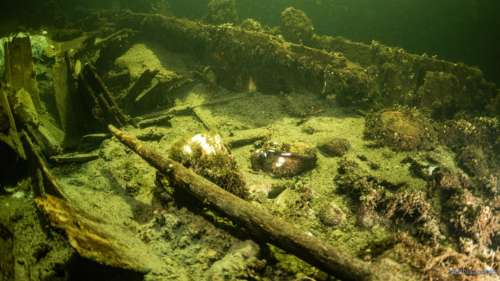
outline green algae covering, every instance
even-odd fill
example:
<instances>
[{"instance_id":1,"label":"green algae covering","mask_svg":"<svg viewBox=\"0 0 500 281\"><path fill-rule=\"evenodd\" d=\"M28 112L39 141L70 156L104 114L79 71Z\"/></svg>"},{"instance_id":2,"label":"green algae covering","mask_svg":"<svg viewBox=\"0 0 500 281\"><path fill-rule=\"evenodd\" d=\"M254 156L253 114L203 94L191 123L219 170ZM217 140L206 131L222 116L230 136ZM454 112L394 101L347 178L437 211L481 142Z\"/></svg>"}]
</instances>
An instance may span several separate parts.
<instances>
[{"instance_id":1,"label":"green algae covering","mask_svg":"<svg viewBox=\"0 0 500 281\"><path fill-rule=\"evenodd\" d=\"M371 270L370 280L494 280L498 278L500 227L499 211L500 155L499 90L477 68L412 53L376 42L368 44L316 33L312 20L302 11L291 6L276 16L282 21L276 28L238 15L238 1L208 1L206 18L193 20L173 16L167 5L153 4L144 9L157 14L127 12L88 12L83 20L32 36L33 58L23 64L33 65L40 107L27 87L16 91L0 88L11 108L20 135L13 135L6 113L0 114L1 152L6 154L0 187L0 280L78 280L86 268L96 280L341 280L326 268L320 270L298 258L292 247L287 251L265 241L206 201L194 198L107 132L107 120L124 119L120 129L134 135L147 146L247 201L250 205L294 226ZM33 138L45 161L16 160L16 153L7 144L25 134ZM66 201L42 193L55 179L66 197ZM53 179L44 178L42 168L50 169Z\"/></svg>"}]
</instances>

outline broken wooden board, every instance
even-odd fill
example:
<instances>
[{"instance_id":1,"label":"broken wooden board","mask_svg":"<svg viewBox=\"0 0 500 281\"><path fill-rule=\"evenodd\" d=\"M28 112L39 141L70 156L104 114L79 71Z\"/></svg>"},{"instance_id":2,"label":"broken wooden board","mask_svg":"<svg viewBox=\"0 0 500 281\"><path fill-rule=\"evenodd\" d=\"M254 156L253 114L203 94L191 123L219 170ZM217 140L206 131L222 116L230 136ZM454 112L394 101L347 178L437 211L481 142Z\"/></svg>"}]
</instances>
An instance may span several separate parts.
<instances>
[{"instance_id":1,"label":"broken wooden board","mask_svg":"<svg viewBox=\"0 0 500 281\"><path fill-rule=\"evenodd\" d=\"M51 157L50 160L58 164L77 163L83 163L98 159L99 157L98 153L68 153L70 154L66 154L56 155Z\"/></svg>"},{"instance_id":2,"label":"broken wooden board","mask_svg":"<svg viewBox=\"0 0 500 281\"><path fill-rule=\"evenodd\" d=\"M92 134L88 134L83 136L82 135L81 142L88 142L99 143L106 139L110 138L111 136L110 134L104 133L96 133Z\"/></svg>"},{"instance_id":3,"label":"broken wooden board","mask_svg":"<svg viewBox=\"0 0 500 281\"><path fill-rule=\"evenodd\" d=\"M148 119L144 119L137 122L138 127L140 128L144 128L152 126L171 126L170 120L171 120L173 116L171 115L159 115L161 116L153 117Z\"/></svg>"},{"instance_id":4,"label":"broken wooden board","mask_svg":"<svg viewBox=\"0 0 500 281\"><path fill-rule=\"evenodd\" d=\"M73 146L77 141L78 133L80 129L83 118L83 114L80 106L83 102L80 96L76 95L76 88L74 79L72 75L73 71L71 68L72 62L67 51L56 56L56 62L52 69L53 77L54 81L53 84L55 101L58 113L60 124L64 132L64 142L65 146Z\"/></svg>"},{"instance_id":5,"label":"broken wooden board","mask_svg":"<svg viewBox=\"0 0 500 281\"><path fill-rule=\"evenodd\" d=\"M208 109L201 107L194 107L192 111L196 119L202 124L205 129L209 131L211 130L215 130L217 127L217 123L218 123L216 119Z\"/></svg>"},{"instance_id":6,"label":"broken wooden board","mask_svg":"<svg viewBox=\"0 0 500 281\"><path fill-rule=\"evenodd\" d=\"M94 42L95 42L94 46L97 51L98 56L95 62L95 66L99 69L109 69L114 63L117 56L125 52L130 46L137 32L129 29L122 29L106 37L101 39L95 38Z\"/></svg>"},{"instance_id":7,"label":"broken wooden board","mask_svg":"<svg viewBox=\"0 0 500 281\"><path fill-rule=\"evenodd\" d=\"M237 148L243 146L252 144L257 141L261 141L266 139L270 137L271 134L268 128L255 128L253 129L241 130L233 132L233 135L225 138L230 148Z\"/></svg>"},{"instance_id":8,"label":"broken wooden board","mask_svg":"<svg viewBox=\"0 0 500 281\"><path fill-rule=\"evenodd\" d=\"M5 79L7 83L13 87L16 91L23 88L30 93L37 110L41 111L41 103L37 83L35 78L36 76L33 65L32 48L31 42L29 37L15 37L4 43L5 57Z\"/></svg>"},{"instance_id":9,"label":"broken wooden board","mask_svg":"<svg viewBox=\"0 0 500 281\"><path fill-rule=\"evenodd\" d=\"M26 159L26 155L16 126L14 117L7 97L8 93L6 88L0 86L0 126L3 130L0 130L0 141L4 142L16 152L22 159Z\"/></svg>"},{"instance_id":10,"label":"broken wooden board","mask_svg":"<svg viewBox=\"0 0 500 281\"><path fill-rule=\"evenodd\" d=\"M125 94L125 95L120 98L120 102L125 105L131 104L137 97L139 95L144 91L151 88L153 80L159 72L159 70L154 70L146 69L137 80L136 80Z\"/></svg>"},{"instance_id":11,"label":"broken wooden board","mask_svg":"<svg viewBox=\"0 0 500 281\"><path fill-rule=\"evenodd\" d=\"M150 112L156 109L161 105L168 104L170 101L169 94L193 82L191 79L178 74L173 74L170 78L157 79L153 79L147 88L140 92L135 98L128 106L131 112L138 113Z\"/></svg>"},{"instance_id":12,"label":"broken wooden board","mask_svg":"<svg viewBox=\"0 0 500 281\"><path fill-rule=\"evenodd\" d=\"M106 124L113 124L119 127L127 125L135 125L132 119L126 115L118 105L115 99L96 70L95 67L90 64L86 64L79 76L79 81L83 86L89 97L91 106L95 107L91 109L97 119Z\"/></svg>"},{"instance_id":13,"label":"broken wooden board","mask_svg":"<svg viewBox=\"0 0 500 281\"><path fill-rule=\"evenodd\" d=\"M40 147L43 154L49 156L56 155L62 153L62 146L61 146L64 136L63 132L49 121L43 120L46 122L41 122L41 125L37 126L34 126L30 124L24 124L26 129L30 134L35 143Z\"/></svg>"},{"instance_id":14,"label":"broken wooden board","mask_svg":"<svg viewBox=\"0 0 500 281\"><path fill-rule=\"evenodd\" d=\"M74 207L67 201L49 195L35 199L36 204L42 213L46 215L52 226L64 230L72 247L77 251L79 255L104 265L136 271L142 273L148 273L151 269L149 263L151 257L147 257L148 253L138 251L131 246L135 243L143 243L133 236L135 235L131 231L123 227L112 225L102 219L92 216L84 211Z\"/></svg>"},{"instance_id":15,"label":"broken wooden board","mask_svg":"<svg viewBox=\"0 0 500 281\"><path fill-rule=\"evenodd\" d=\"M40 195L51 194L65 199L66 195L56 179L50 170L42 154L41 148L36 144L32 140L28 132L23 131L23 140L28 153L28 156L32 162L35 166L37 182L38 182L38 190L34 190L36 195Z\"/></svg>"}]
</instances>

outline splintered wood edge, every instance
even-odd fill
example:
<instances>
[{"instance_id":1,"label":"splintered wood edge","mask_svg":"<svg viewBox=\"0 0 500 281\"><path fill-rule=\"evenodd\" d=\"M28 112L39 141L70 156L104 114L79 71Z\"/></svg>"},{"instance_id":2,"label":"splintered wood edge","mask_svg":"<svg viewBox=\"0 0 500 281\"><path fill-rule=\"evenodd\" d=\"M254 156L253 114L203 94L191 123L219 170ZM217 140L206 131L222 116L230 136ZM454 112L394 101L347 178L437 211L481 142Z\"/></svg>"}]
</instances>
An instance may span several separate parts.
<instances>
[{"instance_id":1,"label":"splintered wood edge","mask_svg":"<svg viewBox=\"0 0 500 281\"><path fill-rule=\"evenodd\" d=\"M70 206L68 202L62 200L50 195L46 195L48 196L36 198L35 202L37 206L46 216L53 227L64 230L71 245L77 252L81 256L108 266L126 269L142 273L148 273L151 269L141 261L128 245L126 241L122 241L114 234L106 229L104 226L106 222L98 218L92 216L81 210L78 210Z\"/></svg>"}]
</instances>

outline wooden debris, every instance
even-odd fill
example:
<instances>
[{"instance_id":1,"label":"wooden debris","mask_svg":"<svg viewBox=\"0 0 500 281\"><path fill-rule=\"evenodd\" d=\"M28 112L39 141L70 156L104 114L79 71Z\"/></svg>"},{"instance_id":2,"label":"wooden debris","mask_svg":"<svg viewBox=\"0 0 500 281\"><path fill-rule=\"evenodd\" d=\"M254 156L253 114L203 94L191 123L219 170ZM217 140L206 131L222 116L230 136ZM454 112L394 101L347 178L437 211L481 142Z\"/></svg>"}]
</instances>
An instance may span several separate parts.
<instances>
[{"instance_id":1,"label":"wooden debris","mask_svg":"<svg viewBox=\"0 0 500 281\"><path fill-rule=\"evenodd\" d=\"M36 145L40 147L41 151L44 155L50 156L60 154L62 151L61 143L62 141L62 137L60 138L55 137L52 132L57 132L61 134L62 133L58 128L54 126L49 122L44 122L44 125L34 126L30 124L24 124L24 127L31 137ZM48 128L44 126L50 127Z\"/></svg>"},{"instance_id":2,"label":"wooden debris","mask_svg":"<svg viewBox=\"0 0 500 281\"><path fill-rule=\"evenodd\" d=\"M172 115L160 115L160 116L142 120L138 122L137 123L138 127L140 128L144 128L152 126L161 126L159 125L167 126L171 126L170 121L172 119Z\"/></svg>"},{"instance_id":3,"label":"wooden debris","mask_svg":"<svg viewBox=\"0 0 500 281\"><path fill-rule=\"evenodd\" d=\"M143 91L150 89L156 85L154 84L152 85L153 80L159 72L159 70L154 70L146 69L137 80L136 80L125 94L124 96L120 97L120 101L123 105L127 106L127 105L132 103Z\"/></svg>"},{"instance_id":4,"label":"wooden debris","mask_svg":"<svg viewBox=\"0 0 500 281\"><path fill-rule=\"evenodd\" d=\"M91 161L99 158L99 155L96 153L69 153L71 154L56 155L51 157L50 160L51 160L56 163L60 164L73 163L83 163Z\"/></svg>"},{"instance_id":5,"label":"wooden debris","mask_svg":"<svg viewBox=\"0 0 500 281\"><path fill-rule=\"evenodd\" d=\"M212 115L210 111L202 107L195 107L191 110L193 114L196 118L204 127L207 131L214 130L216 127L217 123L215 119Z\"/></svg>"},{"instance_id":6,"label":"wooden debris","mask_svg":"<svg viewBox=\"0 0 500 281\"><path fill-rule=\"evenodd\" d=\"M110 69L114 63L115 59L126 51L130 46L136 33L135 31L128 29L121 29L103 38L98 38L95 36L88 37L85 41L83 47L76 53L76 57L81 58L87 58L99 69Z\"/></svg>"},{"instance_id":7,"label":"wooden debris","mask_svg":"<svg viewBox=\"0 0 500 281\"><path fill-rule=\"evenodd\" d=\"M0 85L0 126L3 128L0 132L0 141L5 143L15 151L22 159L26 159L26 155L16 126L14 117L7 97L8 93L6 88Z\"/></svg>"},{"instance_id":8,"label":"wooden debris","mask_svg":"<svg viewBox=\"0 0 500 281\"><path fill-rule=\"evenodd\" d=\"M33 143L30 136L27 132L23 132L23 140L28 151L30 157L36 165L39 171L37 175L39 182L39 186L40 190L36 191L37 195L42 195L48 193L64 199L66 199L66 196L63 191L55 177L52 174L45 160L42 155L40 147Z\"/></svg>"},{"instance_id":9,"label":"wooden debris","mask_svg":"<svg viewBox=\"0 0 500 281\"><path fill-rule=\"evenodd\" d=\"M148 263L147 253L140 253L129 244L129 240L133 239L134 235L131 231L125 228L116 226L110 227L108 222L102 220L74 207L67 201L49 195L35 199L37 206L48 218L52 226L64 230L68 238L71 245L81 256L105 265L131 270L142 273L146 273L151 270Z\"/></svg>"},{"instance_id":10,"label":"wooden debris","mask_svg":"<svg viewBox=\"0 0 500 281\"><path fill-rule=\"evenodd\" d=\"M56 62L53 67L52 70L54 82L53 84L55 101L61 126L65 134L64 143L68 146L72 146L76 143L78 134L82 127L82 120L85 120L81 105L83 101L80 96L76 94L76 82L73 76L74 72L72 68L73 64L69 54L66 52L63 54L56 56ZM81 65L78 61L75 65ZM77 73L80 70L76 69Z\"/></svg>"},{"instance_id":11,"label":"wooden debris","mask_svg":"<svg viewBox=\"0 0 500 281\"><path fill-rule=\"evenodd\" d=\"M23 88L28 92L29 92L35 105L37 110L41 110L41 103L39 95L39 92L35 78L36 77L33 64L32 49L31 42L29 37L15 37L4 43L5 57L5 81L16 91Z\"/></svg>"},{"instance_id":12,"label":"wooden debris","mask_svg":"<svg viewBox=\"0 0 500 281\"><path fill-rule=\"evenodd\" d=\"M325 243L312 235L273 215L265 209L242 199L228 192L175 161L164 157L148 148L133 136L110 125L109 128L115 137L138 154L151 165L167 176L171 185L182 189L202 202L210 205L247 229L249 234L257 240L265 243L270 242L289 252L343 280L372 280L374 272L368 264L354 257L344 253L331 245Z\"/></svg>"},{"instance_id":13,"label":"wooden debris","mask_svg":"<svg viewBox=\"0 0 500 281\"><path fill-rule=\"evenodd\" d=\"M142 120L146 120L153 119L159 117L166 116L183 115L187 115L191 114L200 120L206 129L213 127L208 124L209 122L204 119L205 115L204 112L198 111L197 113L194 109L198 108L224 104L233 101L249 97L250 93L245 93L241 94L237 94L229 97L220 98L208 102L197 104L191 105L193 104L175 106L167 110L160 111L147 114L134 118L135 122L142 122ZM213 124L213 122L209 124Z\"/></svg>"},{"instance_id":14,"label":"wooden debris","mask_svg":"<svg viewBox=\"0 0 500 281\"><path fill-rule=\"evenodd\" d=\"M312 48L303 45L286 42L277 36L259 32L255 32L230 26L209 25L194 21L172 17L167 17L134 13L126 13L118 17L120 26L134 29L172 50L185 52L193 55L200 59L208 61L216 76L218 84L231 89L242 89L242 81L254 80L257 90L269 93L287 92L291 89L303 89L313 92L320 92L327 96L333 94L341 96L345 94L356 96L364 94L369 91L370 78L361 67L348 61L340 54Z\"/></svg>"},{"instance_id":15,"label":"wooden debris","mask_svg":"<svg viewBox=\"0 0 500 281\"><path fill-rule=\"evenodd\" d=\"M106 82L109 88L112 89L120 89L118 90L126 89L126 85L129 85L131 81L130 73L128 69L125 69L117 71L112 70L107 73L106 78ZM119 101L120 97L119 98L118 96L117 101Z\"/></svg>"},{"instance_id":16,"label":"wooden debris","mask_svg":"<svg viewBox=\"0 0 500 281\"><path fill-rule=\"evenodd\" d=\"M136 136L137 138L138 139L142 141L160 141L165 135L165 134L157 130L152 129L150 130L145 130L141 133Z\"/></svg>"},{"instance_id":17,"label":"wooden debris","mask_svg":"<svg viewBox=\"0 0 500 281\"><path fill-rule=\"evenodd\" d=\"M84 142L102 142L102 141L111 137L111 135L106 133L96 133L94 134L89 134L82 136L82 137L81 141Z\"/></svg>"},{"instance_id":18,"label":"wooden debris","mask_svg":"<svg viewBox=\"0 0 500 281\"><path fill-rule=\"evenodd\" d=\"M28 124L35 126L39 126L39 115L36 109L33 101L29 92L22 88L13 93L9 96L9 100L11 107L13 113L17 124L21 126Z\"/></svg>"},{"instance_id":19,"label":"wooden debris","mask_svg":"<svg viewBox=\"0 0 500 281\"><path fill-rule=\"evenodd\" d=\"M127 105L130 111L135 113L150 112L155 109L159 106L163 104L167 104L170 100L168 94L192 82L191 79L175 73L167 78L157 79L153 79L149 86L138 94L132 102Z\"/></svg>"},{"instance_id":20,"label":"wooden debris","mask_svg":"<svg viewBox=\"0 0 500 281\"><path fill-rule=\"evenodd\" d=\"M160 85L160 82L157 80L153 80L148 88L145 89L138 94L133 101L134 104L145 103L144 101L149 94L153 92L154 89ZM166 92L168 92L167 90Z\"/></svg>"},{"instance_id":21,"label":"wooden debris","mask_svg":"<svg viewBox=\"0 0 500 281\"><path fill-rule=\"evenodd\" d=\"M234 132L234 135L229 137L225 138L230 148L235 148L252 144L257 141L261 141L269 138L270 134L269 130L265 128L256 128L254 129L242 130Z\"/></svg>"},{"instance_id":22,"label":"wooden debris","mask_svg":"<svg viewBox=\"0 0 500 281\"><path fill-rule=\"evenodd\" d=\"M84 67L80 75L80 81L83 85L91 100L92 105L96 107L92 109L97 119L104 123L110 123L120 127L131 124L133 124L132 120L126 115L123 112L116 102L114 98L95 69L91 64L84 65Z\"/></svg>"}]
</instances>

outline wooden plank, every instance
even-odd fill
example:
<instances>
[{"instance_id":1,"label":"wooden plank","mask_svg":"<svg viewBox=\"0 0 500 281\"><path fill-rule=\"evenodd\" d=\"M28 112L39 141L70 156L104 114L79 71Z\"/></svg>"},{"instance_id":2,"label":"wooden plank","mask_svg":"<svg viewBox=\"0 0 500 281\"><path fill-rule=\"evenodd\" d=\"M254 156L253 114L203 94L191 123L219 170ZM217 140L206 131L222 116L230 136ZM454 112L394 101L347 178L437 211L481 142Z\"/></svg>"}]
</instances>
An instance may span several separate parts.
<instances>
[{"instance_id":1,"label":"wooden plank","mask_svg":"<svg viewBox=\"0 0 500 281\"><path fill-rule=\"evenodd\" d=\"M37 83L35 78L36 76L34 69L33 62L31 41L29 37L15 37L4 43L5 65L5 79L8 84L13 87L15 91L24 88L31 96L37 110L41 111L41 103Z\"/></svg>"},{"instance_id":2,"label":"wooden plank","mask_svg":"<svg viewBox=\"0 0 500 281\"><path fill-rule=\"evenodd\" d=\"M64 146L75 146L78 141L79 134L82 129L82 120L86 120L81 107L83 100L76 94L76 82L73 77L70 58L67 52L56 56L56 62L52 68L53 78L53 84L55 100L61 127L64 132Z\"/></svg>"},{"instance_id":3,"label":"wooden plank","mask_svg":"<svg viewBox=\"0 0 500 281\"><path fill-rule=\"evenodd\" d=\"M0 85L0 114L3 116L1 122L2 122L1 126L3 129L0 133L0 141L4 142L16 152L22 159L26 159L26 154L24 149L16 126L14 117L7 97L8 93L6 88Z\"/></svg>"},{"instance_id":4,"label":"wooden plank","mask_svg":"<svg viewBox=\"0 0 500 281\"><path fill-rule=\"evenodd\" d=\"M82 82L94 105L100 109L102 121L111 123L121 127L129 124L134 125L133 119L126 115L118 105L115 99L94 67L90 64L86 64L83 69L82 73L80 75L80 82Z\"/></svg>"},{"instance_id":5,"label":"wooden plank","mask_svg":"<svg viewBox=\"0 0 500 281\"><path fill-rule=\"evenodd\" d=\"M133 84L123 97L120 98L122 103L123 104L127 105L132 103L143 91L149 88L151 88L151 84L153 80L159 72L158 70L154 70L146 69L140 76Z\"/></svg>"},{"instance_id":6,"label":"wooden plank","mask_svg":"<svg viewBox=\"0 0 500 281\"><path fill-rule=\"evenodd\" d=\"M60 164L75 163L83 163L98 159L99 157L98 153L71 153L69 154L64 154L52 156L50 159L56 163Z\"/></svg>"}]
</instances>

